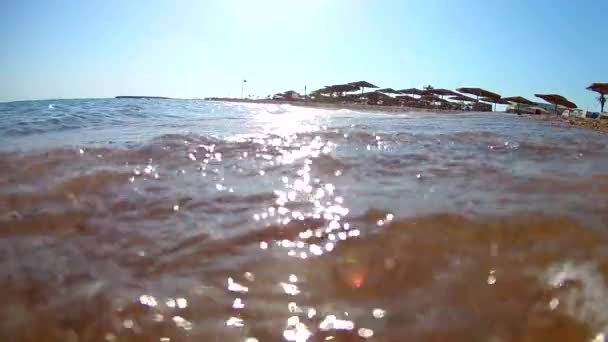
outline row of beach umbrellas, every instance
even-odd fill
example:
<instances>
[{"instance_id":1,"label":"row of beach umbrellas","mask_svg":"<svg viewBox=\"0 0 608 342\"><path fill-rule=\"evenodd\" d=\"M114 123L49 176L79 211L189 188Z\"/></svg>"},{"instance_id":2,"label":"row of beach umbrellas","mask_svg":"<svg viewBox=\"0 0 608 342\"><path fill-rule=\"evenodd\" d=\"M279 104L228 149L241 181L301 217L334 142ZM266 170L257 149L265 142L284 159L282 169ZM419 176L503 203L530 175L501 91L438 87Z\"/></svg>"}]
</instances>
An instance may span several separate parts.
<instances>
[{"instance_id":1,"label":"row of beach umbrellas","mask_svg":"<svg viewBox=\"0 0 608 342\"><path fill-rule=\"evenodd\" d=\"M326 94L352 92L361 90L361 95L376 93L398 95L395 97L403 99L416 99L410 95L416 95L434 101L445 101L442 96L449 96L448 100L464 102L477 102L482 101L488 103L493 103L495 109L497 104L516 104L519 112L519 105L534 105L535 103L521 96L504 97L491 91L480 88L466 87L456 89L457 92L447 89L421 89L413 88L397 90L390 88L385 88L379 89L379 87L367 81L360 81L339 85L334 85L325 87L316 91L318 94ZM535 96L555 106L557 112L558 106L562 106L571 109L577 108L576 104L562 96L557 94L535 94ZM608 93L608 83L594 83L586 89L600 93L602 98ZM377 90L368 93L364 93L365 88ZM601 102L603 112L603 104L605 100ZM475 96L474 98L463 94Z\"/></svg>"}]
</instances>

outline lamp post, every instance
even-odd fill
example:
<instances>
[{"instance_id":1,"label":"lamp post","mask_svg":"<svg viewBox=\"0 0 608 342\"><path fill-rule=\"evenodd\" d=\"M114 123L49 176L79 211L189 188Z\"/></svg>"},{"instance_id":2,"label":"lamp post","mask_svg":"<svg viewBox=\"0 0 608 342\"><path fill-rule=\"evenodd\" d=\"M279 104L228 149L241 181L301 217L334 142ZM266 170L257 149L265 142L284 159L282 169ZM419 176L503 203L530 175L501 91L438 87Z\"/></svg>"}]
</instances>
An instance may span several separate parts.
<instances>
[{"instance_id":1,"label":"lamp post","mask_svg":"<svg viewBox=\"0 0 608 342\"><path fill-rule=\"evenodd\" d=\"M244 97L243 98L244 94L244 84L248 82L247 81L245 78L242 82L241 97L242 100Z\"/></svg>"}]
</instances>

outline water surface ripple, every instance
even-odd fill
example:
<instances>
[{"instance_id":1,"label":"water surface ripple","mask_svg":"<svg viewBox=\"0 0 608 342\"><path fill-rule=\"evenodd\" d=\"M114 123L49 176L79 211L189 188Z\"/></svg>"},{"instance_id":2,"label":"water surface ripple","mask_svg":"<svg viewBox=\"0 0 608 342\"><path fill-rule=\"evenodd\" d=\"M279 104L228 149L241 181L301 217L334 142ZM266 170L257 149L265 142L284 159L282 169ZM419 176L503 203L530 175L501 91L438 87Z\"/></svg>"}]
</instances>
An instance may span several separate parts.
<instances>
[{"instance_id":1,"label":"water surface ripple","mask_svg":"<svg viewBox=\"0 0 608 342\"><path fill-rule=\"evenodd\" d=\"M4 341L326 341L441 341L599 341L608 330L608 291L605 280L608 270L608 138L596 133L505 114L370 113L316 109L285 105L228 104L193 100L123 100L107 99L0 103L0 337Z\"/></svg>"}]
</instances>

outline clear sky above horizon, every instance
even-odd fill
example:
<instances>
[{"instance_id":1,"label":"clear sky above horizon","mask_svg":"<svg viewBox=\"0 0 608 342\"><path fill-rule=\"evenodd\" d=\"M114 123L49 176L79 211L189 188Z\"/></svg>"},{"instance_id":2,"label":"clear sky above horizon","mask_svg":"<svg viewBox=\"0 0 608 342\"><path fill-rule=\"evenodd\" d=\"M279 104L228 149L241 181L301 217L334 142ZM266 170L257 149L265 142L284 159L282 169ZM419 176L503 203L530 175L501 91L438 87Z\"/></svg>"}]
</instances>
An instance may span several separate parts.
<instances>
[{"instance_id":1,"label":"clear sky above horizon","mask_svg":"<svg viewBox=\"0 0 608 342\"><path fill-rule=\"evenodd\" d=\"M598 110L597 95L585 89L591 82L608 82L608 0L495 0L435 0L423 1L305 0L129 1L27 1L5 3L0 14L0 100L97 97L112 97L118 95L152 95L178 97L240 96L242 79L247 79L245 94L262 96L292 89L303 93L305 84L309 91L326 85L363 80L385 87L402 88L421 87L427 84L442 88L481 87L507 96L520 95L533 99L533 93L559 93L574 101L582 108Z\"/></svg>"}]
</instances>

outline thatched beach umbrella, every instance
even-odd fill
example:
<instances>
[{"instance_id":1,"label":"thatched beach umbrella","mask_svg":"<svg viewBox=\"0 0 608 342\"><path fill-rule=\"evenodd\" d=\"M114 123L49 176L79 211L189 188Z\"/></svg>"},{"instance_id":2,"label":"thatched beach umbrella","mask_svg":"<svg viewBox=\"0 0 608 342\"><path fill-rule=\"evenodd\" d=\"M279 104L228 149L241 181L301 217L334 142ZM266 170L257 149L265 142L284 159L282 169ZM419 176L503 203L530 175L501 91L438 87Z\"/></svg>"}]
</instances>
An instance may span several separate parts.
<instances>
[{"instance_id":1,"label":"thatched beach umbrella","mask_svg":"<svg viewBox=\"0 0 608 342\"><path fill-rule=\"evenodd\" d=\"M331 94L336 93L341 93L354 91L358 91L359 87L351 85L345 84L341 84L337 85L327 86L320 91L323 93L327 93Z\"/></svg>"},{"instance_id":2,"label":"thatched beach umbrella","mask_svg":"<svg viewBox=\"0 0 608 342\"><path fill-rule=\"evenodd\" d=\"M360 87L348 84L343 84L339 85L335 85L331 86L334 90L334 92L339 92L341 93L346 92L357 91L361 88Z\"/></svg>"},{"instance_id":3,"label":"thatched beach umbrella","mask_svg":"<svg viewBox=\"0 0 608 342\"><path fill-rule=\"evenodd\" d=\"M586 89L597 92L604 95L608 94L608 83L594 83L587 87Z\"/></svg>"},{"instance_id":4,"label":"thatched beach umbrella","mask_svg":"<svg viewBox=\"0 0 608 342\"><path fill-rule=\"evenodd\" d=\"M361 88L361 95L363 95L364 91L365 88L374 89L379 87L366 81L357 81L359 82L354 82L348 83L348 85L355 86Z\"/></svg>"},{"instance_id":5,"label":"thatched beach umbrella","mask_svg":"<svg viewBox=\"0 0 608 342\"><path fill-rule=\"evenodd\" d=\"M397 91L401 94L412 95L412 96L416 95L420 96L424 95L424 91L416 88L410 88L406 89L402 89Z\"/></svg>"},{"instance_id":6,"label":"thatched beach umbrella","mask_svg":"<svg viewBox=\"0 0 608 342\"><path fill-rule=\"evenodd\" d=\"M523 97L519 96L515 96L513 97L508 97L502 98L503 100L514 103L521 104L530 105L534 105L535 103Z\"/></svg>"},{"instance_id":7,"label":"thatched beach umbrella","mask_svg":"<svg viewBox=\"0 0 608 342\"><path fill-rule=\"evenodd\" d=\"M480 100L486 102L495 104L494 105L494 111L496 111L496 105L499 104L506 104L506 105L510 104L509 102L502 99L502 98L485 97L480 99Z\"/></svg>"},{"instance_id":8,"label":"thatched beach umbrella","mask_svg":"<svg viewBox=\"0 0 608 342\"><path fill-rule=\"evenodd\" d=\"M311 96L313 94L327 94L331 95L332 91L331 87L327 86L326 86L322 88L311 92Z\"/></svg>"},{"instance_id":9,"label":"thatched beach umbrella","mask_svg":"<svg viewBox=\"0 0 608 342\"><path fill-rule=\"evenodd\" d=\"M387 94L402 94L399 91L395 90L392 88L384 88L382 89L378 89L377 92L379 92Z\"/></svg>"},{"instance_id":10,"label":"thatched beach umbrella","mask_svg":"<svg viewBox=\"0 0 608 342\"><path fill-rule=\"evenodd\" d=\"M608 94L608 83L594 83L587 87L586 89L599 93L600 95L599 99L601 107L601 112L604 112L604 107L606 100L605 95Z\"/></svg>"},{"instance_id":11,"label":"thatched beach umbrella","mask_svg":"<svg viewBox=\"0 0 608 342\"><path fill-rule=\"evenodd\" d=\"M535 103L523 97L519 96L516 96L512 97L507 97L502 99L504 100L513 103L517 104L517 114L520 114L520 104L529 105L534 105Z\"/></svg>"},{"instance_id":12,"label":"thatched beach umbrella","mask_svg":"<svg viewBox=\"0 0 608 342\"><path fill-rule=\"evenodd\" d=\"M476 102L476 99L463 95L455 95L457 96L452 96L448 98L449 100L467 102Z\"/></svg>"},{"instance_id":13,"label":"thatched beach umbrella","mask_svg":"<svg viewBox=\"0 0 608 342\"><path fill-rule=\"evenodd\" d=\"M467 94L474 95L478 98L476 99L479 100L479 97L494 98L498 98L502 97L498 94L494 93L490 91L479 88L468 88L464 87L466 88L461 88L455 89L459 92Z\"/></svg>"},{"instance_id":14,"label":"thatched beach umbrella","mask_svg":"<svg viewBox=\"0 0 608 342\"><path fill-rule=\"evenodd\" d=\"M546 101L547 102L555 105L555 109L556 115L558 112L558 105L560 105L567 108L573 109L574 108L578 108L576 104L568 100L564 97L560 95L554 94L535 94L535 96L540 98Z\"/></svg>"},{"instance_id":15,"label":"thatched beach umbrella","mask_svg":"<svg viewBox=\"0 0 608 342\"><path fill-rule=\"evenodd\" d=\"M454 96L461 95L453 91L446 89L430 89L424 91L425 93L439 95L440 97L443 96Z\"/></svg>"},{"instance_id":16,"label":"thatched beach umbrella","mask_svg":"<svg viewBox=\"0 0 608 342\"><path fill-rule=\"evenodd\" d=\"M322 88L312 91L311 91L309 95L316 98L327 97L331 97L333 93L333 91L331 88L331 87L326 86Z\"/></svg>"}]
</instances>

